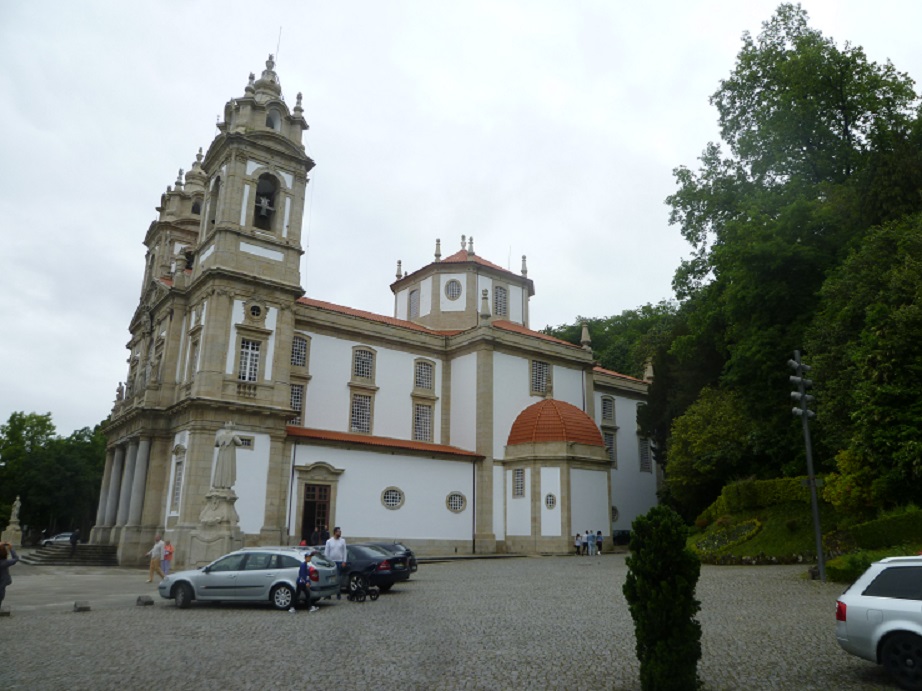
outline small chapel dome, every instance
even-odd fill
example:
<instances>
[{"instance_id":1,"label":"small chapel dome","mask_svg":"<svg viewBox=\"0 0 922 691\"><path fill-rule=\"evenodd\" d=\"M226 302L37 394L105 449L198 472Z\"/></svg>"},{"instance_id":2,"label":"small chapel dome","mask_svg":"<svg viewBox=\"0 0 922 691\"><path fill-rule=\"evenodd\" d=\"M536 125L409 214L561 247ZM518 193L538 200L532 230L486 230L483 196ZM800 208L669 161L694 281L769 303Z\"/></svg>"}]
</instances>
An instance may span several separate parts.
<instances>
[{"instance_id":1,"label":"small chapel dome","mask_svg":"<svg viewBox=\"0 0 922 691\"><path fill-rule=\"evenodd\" d=\"M507 442L508 446L523 444L549 442L571 442L593 446L605 447L599 428L589 416L574 405L554 399L545 399L526 408L518 416L512 426Z\"/></svg>"}]
</instances>

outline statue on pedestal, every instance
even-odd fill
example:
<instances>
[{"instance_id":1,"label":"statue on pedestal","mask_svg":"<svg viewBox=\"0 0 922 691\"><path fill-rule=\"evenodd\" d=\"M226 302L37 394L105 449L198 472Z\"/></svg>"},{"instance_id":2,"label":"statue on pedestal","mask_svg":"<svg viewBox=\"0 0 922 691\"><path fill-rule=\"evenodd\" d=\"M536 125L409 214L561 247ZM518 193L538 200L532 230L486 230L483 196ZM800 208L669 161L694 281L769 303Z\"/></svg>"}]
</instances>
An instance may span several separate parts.
<instances>
[{"instance_id":1,"label":"statue on pedestal","mask_svg":"<svg viewBox=\"0 0 922 691\"><path fill-rule=\"evenodd\" d=\"M2 535L0 535L0 541L9 543L17 546L22 543L22 532L19 521L19 515L21 502L18 494L11 509L10 521L6 529L2 531Z\"/></svg>"}]
</instances>

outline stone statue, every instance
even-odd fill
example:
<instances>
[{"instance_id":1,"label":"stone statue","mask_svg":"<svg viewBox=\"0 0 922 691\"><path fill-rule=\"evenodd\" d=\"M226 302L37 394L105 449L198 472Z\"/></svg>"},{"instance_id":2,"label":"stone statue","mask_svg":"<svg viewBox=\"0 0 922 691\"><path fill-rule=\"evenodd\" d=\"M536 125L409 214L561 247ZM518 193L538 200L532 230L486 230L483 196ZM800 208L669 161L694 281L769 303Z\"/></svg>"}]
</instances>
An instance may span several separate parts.
<instances>
[{"instance_id":1,"label":"stone statue","mask_svg":"<svg viewBox=\"0 0 922 691\"><path fill-rule=\"evenodd\" d=\"M125 388L122 382L119 382L117 389L116 396L116 401L123 401L125 397Z\"/></svg>"},{"instance_id":2,"label":"stone statue","mask_svg":"<svg viewBox=\"0 0 922 691\"><path fill-rule=\"evenodd\" d=\"M15 500L12 505L12 509L10 519L10 523L18 525L19 519L19 512L21 507L21 503L19 495L17 495Z\"/></svg>"},{"instance_id":3,"label":"stone statue","mask_svg":"<svg viewBox=\"0 0 922 691\"><path fill-rule=\"evenodd\" d=\"M219 448L212 485L215 489L232 489L236 481L236 447L243 444L242 440L234 432L234 423L228 420L223 428L218 431L216 435L215 446Z\"/></svg>"}]
</instances>

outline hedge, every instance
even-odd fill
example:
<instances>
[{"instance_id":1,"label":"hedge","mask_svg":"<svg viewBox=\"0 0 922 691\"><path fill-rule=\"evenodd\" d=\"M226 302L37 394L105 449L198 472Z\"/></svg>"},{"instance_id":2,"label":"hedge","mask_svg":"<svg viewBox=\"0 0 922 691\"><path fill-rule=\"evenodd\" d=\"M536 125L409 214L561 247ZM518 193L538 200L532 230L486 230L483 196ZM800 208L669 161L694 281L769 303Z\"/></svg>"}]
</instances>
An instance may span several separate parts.
<instances>
[{"instance_id":1,"label":"hedge","mask_svg":"<svg viewBox=\"0 0 922 691\"><path fill-rule=\"evenodd\" d=\"M922 509L893 516L884 517L854 526L848 531L861 549L877 549L907 543L915 543L922 542Z\"/></svg>"},{"instance_id":2,"label":"hedge","mask_svg":"<svg viewBox=\"0 0 922 691\"><path fill-rule=\"evenodd\" d=\"M794 477L765 480L746 479L726 485L717 500L701 513L695 523L709 524L721 516L793 501L810 502L810 489L805 483L807 477Z\"/></svg>"}]
</instances>

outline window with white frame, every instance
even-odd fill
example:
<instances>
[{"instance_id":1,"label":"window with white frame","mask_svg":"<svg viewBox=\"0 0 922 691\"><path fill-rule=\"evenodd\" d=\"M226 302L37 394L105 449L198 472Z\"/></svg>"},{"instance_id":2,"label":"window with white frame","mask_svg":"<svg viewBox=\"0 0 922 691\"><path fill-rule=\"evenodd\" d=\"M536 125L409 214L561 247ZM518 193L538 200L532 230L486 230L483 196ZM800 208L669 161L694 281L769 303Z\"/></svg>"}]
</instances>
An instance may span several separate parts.
<instances>
[{"instance_id":1,"label":"window with white frame","mask_svg":"<svg viewBox=\"0 0 922 691\"><path fill-rule=\"evenodd\" d=\"M639 442L640 460L640 464L639 466L640 472L645 472L652 473L652 461L650 443L648 438L640 438Z\"/></svg>"},{"instance_id":2,"label":"window with white frame","mask_svg":"<svg viewBox=\"0 0 922 691\"><path fill-rule=\"evenodd\" d=\"M240 360L238 374L238 379L241 381L256 382L259 370L260 342L247 339L241 339L240 354Z\"/></svg>"},{"instance_id":3,"label":"window with white frame","mask_svg":"<svg viewBox=\"0 0 922 691\"><path fill-rule=\"evenodd\" d=\"M171 513L177 513L179 512L184 469L184 459L178 459L175 464L172 490L171 495L170 509Z\"/></svg>"},{"instance_id":4,"label":"window with white frame","mask_svg":"<svg viewBox=\"0 0 922 691\"><path fill-rule=\"evenodd\" d=\"M602 422L614 422L615 418L615 402L613 397L605 396L601 398L602 410Z\"/></svg>"},{"instance_id":5,"label":"window with white frame","mask_svg":"<svg viewBox=\"0 0 922 691\"><path fill-rule=\"evenodd\" d=\"M409 294L409 309L408 311L410 319L418 318L420 315L420 293L419 289L412 289Z\"/></svg>"},{"instance_id":6,"label":"window with white frame","mask_svg":"<svg viewBox=\"0 0 922 691\"><path fill-rule=\"evenodd\" d=\"M433 409L432 404L414 403L413 416L413 441L420 441L431 442L433 437L432 427Z\"/></svg>"},{"instance_id":7,"label":"window with white frame","mask_svg":"<svg viewBox=\"0 0 922 691\"><path fill-rule=\"evenodd\" d=\"M525 497L525 470L520 468L513 470L513 483L512 491L513 497Z\"/></svg>"},{"instance_id":8,"label":"window with white frame","mask_svg":"<svg viewBox=\"0 0 922 691\"><path fill-rule=\"evenodd\" d=\"M301 336L295 336L292 342L291 365L297 367L302 367L306 366L307 358L307 339Z\"/></svg>"},{"instance_id":9,"label":"window with white frame","mask_svg":"<svg viewBox=\"0 0 922 691\"><path fill-rule=\"evenodd\" d=\"M433 390L434 371L434 367L432 363L421 360L416 360L414 370L414 386L416 389Z\"/></svg>"},{"instance_id":10,"label":"window with white frame","mask_svg":"<svg viewBox=\"0 0 922 691\"><path fill-rule=\"evenodd\" d=\"M550 364L542 361L534 360L531 363L531 394L545 395L548 391L550 380Z\"/></svg>"},{"instance_id":11,"label":"window with white frame","mask_svg":"<svg viewBox=\"0 0 922 691\"><path fill-rule=\"evenodd\" d=\"M297 412L296 416L289 421L289 424L300 425L302 421L304 394L305 388L303 384L291 384L290 389L290 407Z\"/></svg>"},{"instance_id":12,"label":"window with white frame","mask_svg":"<svg viewBox=\"0 0 922 691\"><path fill-rule=\"evenodd\" d=\"M508 292L506 288L501 286L494 286L494 316L501 317L508 316Z\"/></svg>"},{"instance_id":13,"label":"window with white frame","mask_svg":"<svg viewBox=\"0 0 922 691\"><path fill-rule=\"evenodd\" d=\"M372 428L371 420L372 404L372 397L366 394L354 393L351 400L350 431L362 433L370 433Z\"/></svg>"},{"instance_id":14,"label":"window with white frame","mask_svg":"<svg viewBox=\"0 0 922 691\"><path fill-rule=\"evenodd\" d=\"M462 284L456 279L450 279L445 286L445 294L448 299L454 301L461 297L462 291Z\"/></svg>"},{"instance_id":15,"label":"window with white frame","mask_svg":"<svg viewBox=\"0 0 922 691\"><path fill-rule=\"evenodd\" d=\"M374 352L370 350L362 348L356 348L353 352L353 378L356 379L374 381Z\"/></svg>"},{"instance_id":16,"label":"window with white frame","mask_svg":"<svg viewBox=\"0 0 922 691\"><path fill-rule=\"evenodd\" d=\"M552 493L548 493L545 497L545 505L548 510L552 510L555 509L557 502L556 496Z\"/></svg>"},{"instance_id":17,"label":"window with white frame","mask_svg":"<svg viewBox=\"0 0 922 691\"><path fill-rule=\"evenodd\" d=\"M405 498L404 492L400 489L396 487L389 487L382 491L381 499L382 504L387 508L393 510L399 509L404 504Z\"/></svg>"}]
</instances>

